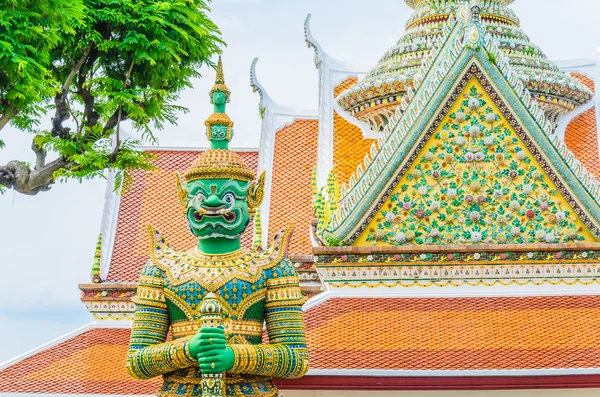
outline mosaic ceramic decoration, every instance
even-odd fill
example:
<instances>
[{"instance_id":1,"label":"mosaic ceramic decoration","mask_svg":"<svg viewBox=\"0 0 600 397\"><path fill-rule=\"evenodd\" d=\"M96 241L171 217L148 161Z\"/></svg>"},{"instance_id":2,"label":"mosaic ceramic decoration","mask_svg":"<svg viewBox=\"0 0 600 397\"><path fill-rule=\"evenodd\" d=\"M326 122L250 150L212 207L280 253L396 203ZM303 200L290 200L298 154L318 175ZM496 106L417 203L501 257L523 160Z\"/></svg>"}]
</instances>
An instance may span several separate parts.
<instances>
[{"instance_id":1,"label":"mosaic ceramic decoration","mask_svg":"<svg viewBox=\"0 0 600 397\"><path fill-rule=\"evenodd\" d=\"M454 14L458 13L461 1L457 0L442 1L434 0L405 0L414 11L407 23L405 35L390 49L385 53L379 62L368 74L364 80L340 95L337 100L342 107L356 117L371 124L373 129L382 130L399 107L402 97L409 88L414 88L414 78L422 63L435 48L435 40L443 35L443 25ZM513 1L499 0L488 0L481 3L481 19L487 32L497 41L500 49L509 59L510 63L533 96L544 110L549 119L554 120L590 100L593 94L579 82L561 71L550 61L539 47L532 43L520 27L519 17L507 6Z\"/></svg>"},{"instance_id":2,"label":"mosaic ceramic decoration","mask_svg":"<svg viewBox=\"0 0 600 397\"><path fill-rule=\"evenodd\" d=\"M553 132L553 125L534 96L526 87L493 36L488 33L481 6L462 8L443 25L443 34L435 43L435 50L422 64L413 82L415 86L401 99L402 115L396 114L346 185L339 186L333 174L326 188L315 190L316 239L320 245L368 245L523 244L539 243L548 244L600 240L599 209L600 185Z\"/></svg>"},{"instance_id":3,"label":"mosaic ceramic decoration","mask_svg":"<svg viewBox=\"0 0 600 397\"><path fill-rule=\"evenodd\" d=\"M449 114L432 137L371 224L358 241L358 246L369 243L394 245L417 244L493 244L554 243L574 241L593 241L592 237L575 215L573 210L565 201L555 186L477 81L472 79Z\"/></svg>"}]
</instances>

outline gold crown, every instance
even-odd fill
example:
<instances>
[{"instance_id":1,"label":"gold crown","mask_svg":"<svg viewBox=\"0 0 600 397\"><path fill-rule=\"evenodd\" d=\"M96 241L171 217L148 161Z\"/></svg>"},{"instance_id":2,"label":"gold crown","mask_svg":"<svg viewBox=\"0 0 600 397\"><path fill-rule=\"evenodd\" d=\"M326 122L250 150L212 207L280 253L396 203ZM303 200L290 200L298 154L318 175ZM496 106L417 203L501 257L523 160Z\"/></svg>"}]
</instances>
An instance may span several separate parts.
<instances>
[{"instance_id":1,"label":"gold crown","mask_svg":"<svg viewBox=\"0 0 600 397\"><path fill-rule=\"evenodd\" d=\"M210 149L203 152L194 163L190 169L186 172L185 177L186 182L202 179L234 179L244 181L250 181L254 180L255 174L240 157L236 152L228 150L214 149Z\"/></svg>"},{"instance_id":2,"label":"gold crown","mask_svg":"<svg viewBox=\"0 0 600 397\"><path fill-rule=\"evenodd\" d=\"M211 99L211 103L213 103L212 97L215 92L222 92L226 95L228 104L230 100L231 93L225 83L224 73L222 61L221 56L219 56L216 79L215 80L215 84L209 93Z\"/></svg>"}]
</instances>

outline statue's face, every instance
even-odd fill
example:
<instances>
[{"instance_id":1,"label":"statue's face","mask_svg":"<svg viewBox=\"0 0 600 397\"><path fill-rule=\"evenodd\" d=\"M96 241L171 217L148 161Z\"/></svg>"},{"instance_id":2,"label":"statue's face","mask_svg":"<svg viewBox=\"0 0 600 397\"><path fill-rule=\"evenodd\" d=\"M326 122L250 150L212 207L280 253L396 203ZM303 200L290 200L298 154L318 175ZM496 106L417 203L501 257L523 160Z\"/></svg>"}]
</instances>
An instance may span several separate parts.
<instances>
[{"instance_id":1,"label":"statue's face","mask_svg":"<svg viewBox=\"0 0 600 397\"><path fill-rule=\"evenodd\" d=\"M240 181L232 179L205 179L190 182L185 185L189 194L186 216L188 224L193 234L200 239L219 238L238 239L249 224L248 201L248 190L251 182Z\"/></svg>"},{"instance_id":2,"label":"statue's face","mask_svg":"<svg viewBox=\"0 0 600 397\"><path fill-rule=\"evenodd\" d=\"M212 96L213 104L217 105L221 105L226 104L227 100L227 98L226 94L220 91L215 91Z\"/></svg>"}]
</instances>

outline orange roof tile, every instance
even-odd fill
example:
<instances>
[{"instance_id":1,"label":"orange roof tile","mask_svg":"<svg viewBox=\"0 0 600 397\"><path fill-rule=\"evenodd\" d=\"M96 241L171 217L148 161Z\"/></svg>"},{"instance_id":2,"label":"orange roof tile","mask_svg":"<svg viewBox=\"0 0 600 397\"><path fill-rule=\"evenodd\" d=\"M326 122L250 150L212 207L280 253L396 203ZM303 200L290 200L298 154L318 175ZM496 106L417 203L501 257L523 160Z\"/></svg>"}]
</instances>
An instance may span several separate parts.
<instances>
[{"instance_id":1,"label":"orange roof tile","mask_svg":"<svg viewBox=\"0 0 600 397\"><path fill-rule=\"evenodd\" d=\"M149 258L149 239L146 226L150 224L161 233L174 249L185 249L196 245L196 240L189 231L182 213L177 194L175 178L175 171L185 172L201 152L185 151L149 151L158 158L153 164L158 168L153 171L137 171L132 173L133 183L129 191L125 193L121 199L113 252L107 281L114 282L136 282L142 267ZM258 164L258 152L239 152L242 159L256 172ZM242 241L243 245L249 248L252 244L252 226L243 234Z\"/></svg>"},{"instance_id":2,"label":"orange roof tile","mask_svg":"<svg viewBox=\"0 0 600 397\"><path fill-rule=\"evenodd\" d=\"M269 229L270 241L274 234L287 227L290 223L294 223L294 231L289 250L289 254L312 254L312 248L309 231L312 218L312 174L317 161L318 120L296 120L295 122L277 132L275 139L269 222Z\"/></svg>"},{"instance_id":3,"label":"orange roof tile","mask_svg":"<svg viewBox=\"0 0 600 397\"><path fill-rule=\"evenodd\" d=\"M596 178L600 180L600 153L598 145L598 134L596 118L596 109L592 108L577 117L569 124L565 133L565 142L567 146L581 162Z\"/></svg>"},{"instance_id":4,"label":"orange roof tile","mask_svg":"<svg viewBox=\"0 0 600 397\"><path fill-rule=\"evenodd\" d=\"M558 297L416 299L412 298L384 299L367 298L359 299L332 299L308 310L305 317L312 369L445 370L485 370L583 368L600 368L600 296L562 296Z\"/></svg>"},{"instance_id":5,"label":"orange roof tile","mask_svg":"<svg viewBox=\"0 0 600 397\"><path fill-rule=\"evenodd\" d=\"M558 296L554 297L451 298L334 298L306 311L305 316L311 370L344 369L417 370L503 370L600 368L600 296ZM130 329L92 329L10 366L0 372L0 393L12 393L151 394L159 387L160 379L141 381L130 378L125 369L125 361L130 333Z\"/></svg>"},{"instance_id":6,"label":"orange roof tile","mask_svg":"<svg viewBox=\"0 0 600 397\"><path fill-rule=\"evenodd\" d=\"M377 140L368 139L364 139L361 130L357 127L344 120L338 113L334 111L334 151L333 155L334 159L334 172L340 184L348 183L351 176L356 170L358 166L364 159L365 154L369 152L371 145ZM345 80L334 89L334 96L338 96L342 92L349 88L357 82L357 78L352 77Z\"/></svg>"},{"instance_id":7,"label":"orange roof tile","mask_svg":"<svg viewBox=\"0 0 600 397\"><path fill-rule=\"evenodd\" d=\"M358 82L358 79L355 77L349 77L337 85L334 89L334 98L338 96L345 91L350 88Z\"/></svg>"},{"instance_id":8,"label":"orange roof tile","mask_svg":"<svg viewBox=\"0 0 600 397\"><path fill-rule=\"evenodd\" d=\"M593 92L595 91L595 85L594 80L593 80L587 76L579 73L572 73L571 76L578 80L582 83L590 90Z\"/></svg>"},{"instance_id":9,"label":"orange roof tile","mask_svg":"<svg viewBox=\"0 0 600 397\"><path fill-rule=\"evenodd\" d=\"M598 144L598 133L596 113L596 109L592 108L580 115L570 122L565 133L565 142L567 146L589 171L598 179L600 179L600 154ZM589 89L594 93L595 87L595 82L587 76L573 72L572 76L584 84Z\"/></svg>"},{"instance_id":10,"label":"orange roof tile","mask_svg":"<svg viewBox=\"0 0 600 397\"><path fill-rule=\"evenodd\" d=\"M92 394L153 394L160 387L161 379L137 380L129 376L125 367L125 363L131 329L92 329L8 367L0 372L0 393Z\"/></svg>"}]
</instances>

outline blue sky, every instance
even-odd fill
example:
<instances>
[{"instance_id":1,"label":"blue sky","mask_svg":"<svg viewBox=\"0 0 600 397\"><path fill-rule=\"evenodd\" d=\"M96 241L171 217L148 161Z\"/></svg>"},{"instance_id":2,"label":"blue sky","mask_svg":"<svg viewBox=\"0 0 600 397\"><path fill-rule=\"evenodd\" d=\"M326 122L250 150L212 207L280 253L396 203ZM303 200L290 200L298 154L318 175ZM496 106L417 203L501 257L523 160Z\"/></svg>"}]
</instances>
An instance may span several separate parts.
<instances>
[{"instance_id":1,"label":"blue sky","mask_svg":"<svg viewBox=\"0 0 600 397\"><path fill-rule=\"evenodd\" d=\"M369 2L354 0L213 0L211 17L218 23L228 44L223 56L227 83L233 94L228 113L236 124L235 146L257 147L259 138L258 95L253 93L249 85L249 69L253 57L259 57L258 77L273 99L282 104L303 108L317 108L317 75L313 60L313 52L304 44L303 23L307 13L313 13L312 24L313 34L331 56L367 69L374 65L383 53L400 38L410 11L402 0L373 0ZM0 197L0 264L3 274L0 280L0 363L90 322L91 318L79 298L78 284L88 282L96 239L99 231L105 186L104 180L81 183L74 182L56 186L49 192L32 197L9 193ZM593 56L600 45L600 3L596 0L517 0L513 7L521 19L523 27L534 43L540 45L551 59L558 60ZM158 134L163 146L206 146L202 124L212 110L208 100L208 92L214 80L214 71L205 69L203 79L196 82L194 88L183 93L180 103L190 109L190 113L181 117L177 126L169 126ZM14 159L33 160L29 148L31 136L5 128L1 133L8 147L0 151L0 164Z\"/></svg>"}]
</instances>

